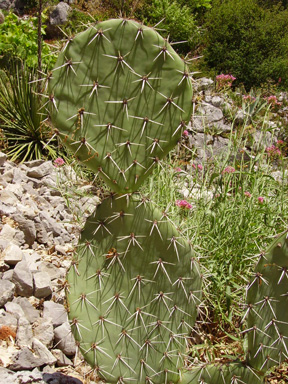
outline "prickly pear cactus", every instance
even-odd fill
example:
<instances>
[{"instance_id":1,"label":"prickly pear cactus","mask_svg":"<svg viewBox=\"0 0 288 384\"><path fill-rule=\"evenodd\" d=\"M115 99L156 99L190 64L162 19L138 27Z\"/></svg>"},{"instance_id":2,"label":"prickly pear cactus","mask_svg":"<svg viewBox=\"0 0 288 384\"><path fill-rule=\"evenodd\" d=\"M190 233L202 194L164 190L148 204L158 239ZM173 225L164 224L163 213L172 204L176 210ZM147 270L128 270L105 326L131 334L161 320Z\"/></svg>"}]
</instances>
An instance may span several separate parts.
<instances>
[{"instance_id":1,"label":"prickly pear cactus","mask_svg":"<svg viewBox=\"0 0 288 384\"><path fill-rule=\"evenodd\" d=\"M132 381L139 383L177 383L180 377L180 371L184 365L188 336L196 319L197 308L201 300L201 276L198 262L189 243L182 239L164 211L161 213L151 202L130 197L128 203L125 196L105 199L88 220L82 233L76 256L68 275L69 287L68 301L70 305L70 320L73 333L80 344L80 348L85 359L100 378L105 379L110 383L128 383Z\"/></svg>"},{"instance_id":2,"label":"prickly pear cactus","mask_svg":"<svg viewBox=\"0 0 288 384\"><path fill-rule=\"evenodd\" d=\"M287 231L274 241L267 251L262 253L252 279L247 288L247 306L245 316L247 319L247 329L245 332L248 338L248 361L251 366L258 370L265 371L274 365L278 365L288 357L288 314L287 310L288 306L288 241Z\"/></svg>"},{"instance_id":3,"label":"prickly pear cactus","mask_svg":"<svg viewBox=\"0 0 288 384\"><path fill-rule=\"evenodd\" d=\"M248 366L241 362L228 362L230 363L207 364L203 365L188 372L184 373L182 379L181 384L198 384L196 383L205 384L261 384L263 381L261 376L254 372L252 368Z\"/></svg>"},{"instance_id":4,"label":"prickly pear cactus","mask_svg":"<svg viewBox=\"0 0 288 384\"><path fill-rule=\"evenodd\" d=\"M133 21L117 19L105 21L91 27L71 40L60 55L49 81L49 98L47 102L50 106L51 116L56 131L78 159L100 175L115 193L123 193L135 191L157 163L174 147L191 115L192 99L192 91L191 80L186 66L167 41L160 36L155 30Z\"/></svg>"}]
</instances>

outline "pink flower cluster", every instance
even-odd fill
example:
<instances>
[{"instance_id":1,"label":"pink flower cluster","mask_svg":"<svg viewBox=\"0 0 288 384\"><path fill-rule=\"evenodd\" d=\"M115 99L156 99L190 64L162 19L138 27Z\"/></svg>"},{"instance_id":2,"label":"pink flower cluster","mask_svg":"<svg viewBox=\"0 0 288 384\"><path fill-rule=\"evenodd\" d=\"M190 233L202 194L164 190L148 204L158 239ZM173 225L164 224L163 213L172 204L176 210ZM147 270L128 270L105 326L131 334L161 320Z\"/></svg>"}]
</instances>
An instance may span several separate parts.
<instances>
[{"instance_id":1,"label":"pink flower cluster","mask_svg":"<svg viewBox=\"0 0 288 384\"><path fill-rule=\"evenodd\" d=\"M198 164L197 166L194 164L192 164L192 167L195 169L197 169L201 171L203 170L203 165L202 164Z\"/></svg>"},{"instance_id":2,"label":"pink flower cluster","mask_svg":"<svg viewBox=\"0 0 288 384\"><path fill-rule=\"evenodd\" d=\"M263 204L264 202L264 197L260 196L259 195L258 200L259 204Z\"/></svg>"},{"instance_id":3,"label":"pink flower cluster","mask_svg":"<svg viewBox=\"0 0 288 384\"><path fill-rule=\"evenodd\" d=\"M229 173L227 174L234 173L235 172L235 168L231 166L227 166L222 172L222 174Z\"/></svg>"},{"instance_id":4,"label":"pink flower cluster","mask_svg":"<svg viewBox=\"0 0 288 384\"><path fill-rule=\"evenodd\" d=\"M243 95L243 100L247 102L252 102L256 100L256 98L248 94L249 95Z\"/></svg>"},{"instance_id":5,"label":"pink flower cluster","mask_svg":"<svg viewBox=\"0 0 288 384\"><path fill-rule=\"evenodd\" d=\"M192 205L185 200L176 200L176 203L175 201L176 206L180 207L184 209L192 209Z\"/></svg>"},{"instance_id":6,"label":"pink flower cluster","mask_svg":"<svg viewBox=\"0 0 288 384\"><path fill-rule=\"evenodd\" d=\"M55 159L53 164L54 164L55 167L60 167L64 165L65 163L65 161L61 158L60 157Z\"/></svg>"},{"instance_id":7,"label":"pink flower cluster","mask_svg":"<svg viewBox=\"0 0 288 384\"><path fill-rule=\"evenodd\" d=\"M218 90L222 89L229 88L232 86L232 82L236 79L235 77L229 74L225 75L226 74L221 74L217 76L216 77L216 89Z\"/></svg>"},{"instance_id":8,"label":"pink flower cluster","mask_svg":"<svg viewBox=\"0 0 288 384\"><path fill-rule=\"evenodd\" d=\"M249 191L245 191L244 194L246 197L251 198L252 195L251 194Z\"/></svg>"},{"instance_id":9,"label":"pink flower cluster","mask_svg":"<svg viewBox=\"0 0 288 384\"><path fill-rule=\"evenodd\" d=\"M267 153L269 157L275 158L281 156L281 151L277 146L273 145L271 146L266 148L265 150Z\"/></svg>"},{"instance_id":10,"label":"pink flower cluster","mask_svg":"<svg viewBox=\"0 0 288 384\"><path fill-rule=\"evenodd\" d=\"M272 95L266 98L266 99L269 104L273 106L281 106L282 103L278 101L276 96L274 95Z\"/></svg>"}]
</instances>

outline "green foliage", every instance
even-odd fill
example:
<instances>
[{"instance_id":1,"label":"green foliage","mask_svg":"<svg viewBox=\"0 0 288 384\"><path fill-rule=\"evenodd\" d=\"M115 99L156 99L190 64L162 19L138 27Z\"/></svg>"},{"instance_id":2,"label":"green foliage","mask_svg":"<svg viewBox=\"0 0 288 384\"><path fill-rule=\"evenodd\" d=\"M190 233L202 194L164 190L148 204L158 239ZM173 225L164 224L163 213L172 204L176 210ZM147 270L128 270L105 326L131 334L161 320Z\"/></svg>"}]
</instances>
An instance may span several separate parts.
<instances>
[{"instance_id":1,"label":"green foliage","mask_svg":"<svg viewBox=\"0 0 288 384\"><path fill-rule=\"evenodd\" d=\"M42 104L47 101L37 94L38 88L38 82L33 82L36 78L36 71L25 68L20 65L10 64L10 72L0 71L0 126L3 136L4 144L7 149L8 155L12 161L18 160L25 161L43 158L53 158L57 157L57 141L51 139L52 136L50 127L46 125L45 120L47 114Z\"/></svg>"},{"instance_id":2,"label":"green foliage","mask_svg":"<svg viewBox=\"0 0 288 384\"><path fill-rule=\"evenodd\" d=\"M178 42L183 41L187 41L187 43L183 43L176 46L179 51L186 53L195 48L199 42L199 33L195 23L194 16L191 10L188 6L179 4L177 1L161 0L148 0L139 15L136 13L139 19L143 20L146 24L155 25L162 20L158 27L162 35L169 36L170 41Z\"/></svg>"},{"instance_id":3,"label":"green foliage","mask_svg":"<svg viewBox=\"0 0 288 384\"><path fill-rule=\"evenodd\" d=\"M0 44L0 58L2 55L2 63L12 58L24 60L28 67L37 67L37 54L38 50L37 39L37 17L30 17L27 19L18 18L15 14L9 13L5 18L4 24L0 24L0 33L1 37ZM43 41L42 60L44 66L49 68L55 63L56 57L51 51L48 45ZM42 30L42 34L46 34L44 28Z\"/></svg>"},{"instance_id":4,"label":"green foliage","mask_svg":"<svg viewBox=\"0 0 288 384\"><path fill-rule=\"evenodd\" d=\"M254 86L258 86L262 83L266 82L269 78L276 82L281 78L283 86L288 83L288 10L284 10L276 6L269 9L260 8L256 0L226 0L224 1L216 0L211 11L207 13L205 41L206 47L204 54L207 65L218 72L231 73L236 77L238 83L242 83L248 88Z\"/></svg>"}]
</instances>

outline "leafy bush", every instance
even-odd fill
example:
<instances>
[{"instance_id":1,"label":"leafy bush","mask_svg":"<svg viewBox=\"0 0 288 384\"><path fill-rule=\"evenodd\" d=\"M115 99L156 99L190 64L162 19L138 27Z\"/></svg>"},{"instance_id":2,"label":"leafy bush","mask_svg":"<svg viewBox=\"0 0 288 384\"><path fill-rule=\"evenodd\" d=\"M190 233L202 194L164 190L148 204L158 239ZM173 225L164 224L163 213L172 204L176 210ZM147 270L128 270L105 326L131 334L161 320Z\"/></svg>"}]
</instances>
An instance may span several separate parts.
<instances>
[{"instance_id":1,"label":"leafy bush","mask_svg":"<svg viewBox=\"0 0 288 384\"><path fill-rule=\"evenodd\" d=\"M242 83L248 88L255 86L259 86L270 78L276 82L281 78L283 86L287 85L288 81L288 10L284 10L280 5L267 9L261 8L256 0L216 0L211 10L207 15L206 22L205 49L204 56L209 67L214 69L219 73L232 73L237 79L237 83Z\"/></svg>"},{"instance_id":2,"label":"leafy bush","mask_svg":"<svg viewBox=\"0 0 288 384\"><path fill-rule=\"evenodd\" d=\"M4 71L0 71L0 127L3 138L2 139L7 150L8 155L12 161L17 160L26 161L45 157L56 158L58 154L57 151L57 142L54 138L51 129L45 122L47 115L44 106L47 100L42 98L37 92L38 84L35 80L36 76L36 70L29 71L24 67L18 64L11 67L10 73Z\"/></svg>"},{"instance_id":3,"label":"leafy bush","mask_svg":"<svg viewBox=\"0 0 288 384\"><path fill-rule=\"evenodd\" d=\"M9 13L5 18L4 24L0 24L0 33L1 37L0 44L0 55L4 61L8 58L17 58L25 61L27 66L32 67L37 67L37 54L38 50L37 39L37 17L30 17L27 19L18 18L15 14ZM56 60L56 55L53 54L47 44L43 41L42 54L42 62L44 66L52 67ZM42 34L45 34L44 28L42 28Z\"/></svg>"},{"instance_id":4,"label":"leafy bush","mask_svg":"<svg viewBox=\"0 0 288 384\"><path fill-rule=\"evenodd\" d=\"M181 41L186 41L188 42L177 46L181 52L187 52L194 48L198 44L199 38L198 30L195 23L194 17L188 6L181 6L177 1L161 0L148 0L140 13L136 13L137 17L142 20L146 24L155 25L164 19L158 27L164 30L163 33L160 31L162 35L164 34L169 35L170 41L178 42Z\"/></svg>"}]
</instances>

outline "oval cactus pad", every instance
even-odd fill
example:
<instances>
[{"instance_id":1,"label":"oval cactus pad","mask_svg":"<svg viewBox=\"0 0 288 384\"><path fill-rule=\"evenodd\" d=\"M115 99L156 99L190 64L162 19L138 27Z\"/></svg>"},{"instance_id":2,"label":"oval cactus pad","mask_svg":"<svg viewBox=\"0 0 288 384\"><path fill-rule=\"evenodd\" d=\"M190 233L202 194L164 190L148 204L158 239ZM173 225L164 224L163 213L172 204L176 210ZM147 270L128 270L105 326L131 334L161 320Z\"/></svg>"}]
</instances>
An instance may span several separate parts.
<instances>
[{"instance_id":1,"label":"oval cactus pad","mask_svg":"<svg viewBox=\"0 0 288 384\"><path fill-rule=\"evenodd\" d=\"M69 317L73 334L79 343L80 349L85 359L100 378L110 383L131 383L129 382L162 384L171 382L176 383L180 377L180 371L183 367L188 344L188 337L194 324L201 299L201 288L202 278L198 261L189 243L181 237L165 213L160 212L152 203L137 200L133 196L128 203L124 197L116 199L106 199L88 220L82 233L76 256L68 275L69 288L68 299L70 309Z\"/></svg>"},{"instance_id":2,"label":"oval cactus pad","mask_svg":"<svg viewBox=\"0 0 288 384\"><path fill-rule=\"evenodd\" d=\"M63 141L80 161L99 174L116 193L134 192L158 162L174 147L191 115L192 99L192 86L187 67L168 42L153 29L131 20L113 19L92 26L67 43L56 64L49 81L49 100L52 122Z\"/></svg>"}]
</instances>

